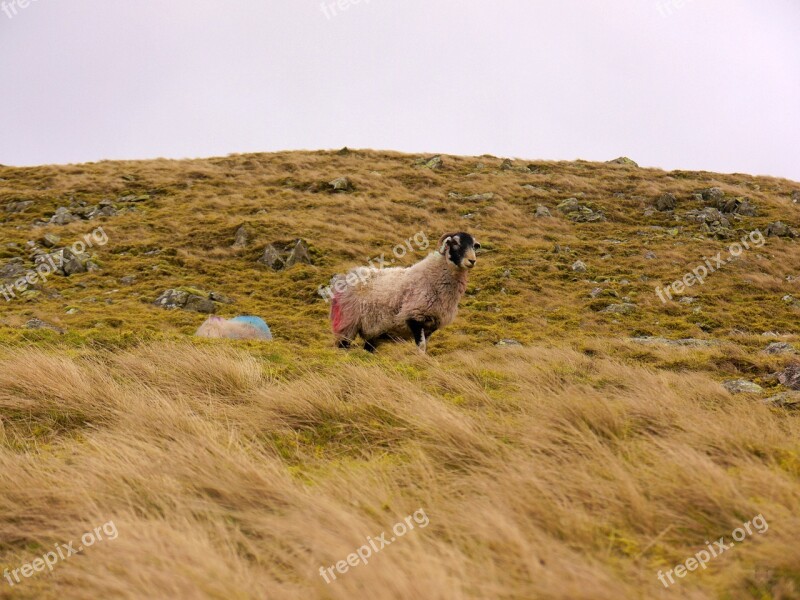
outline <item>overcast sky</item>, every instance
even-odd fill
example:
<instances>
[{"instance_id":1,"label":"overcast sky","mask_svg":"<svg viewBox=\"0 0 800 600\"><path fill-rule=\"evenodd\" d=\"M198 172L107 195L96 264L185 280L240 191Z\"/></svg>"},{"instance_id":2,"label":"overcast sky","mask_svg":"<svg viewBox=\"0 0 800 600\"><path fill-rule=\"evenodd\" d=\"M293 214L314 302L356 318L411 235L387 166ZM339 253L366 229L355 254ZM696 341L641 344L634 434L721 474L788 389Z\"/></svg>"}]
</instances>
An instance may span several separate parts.
<instances>
[{"instance_id":1,"label":"overcast sky","mask_svg":"<svg viewBox=\"0 0 800 600\"><path fill-rule=\"evenodd\" d=\"M214 156L240 152L351 147L542 159L608 160L624 154L647 166L777 175L800 181L800 0L415 0L338 0L345 9L325 7L317 0L28 0L0 1L0 66L0 164L17 165L95 161L99 159Z\"/></svg>"}]
</instances>

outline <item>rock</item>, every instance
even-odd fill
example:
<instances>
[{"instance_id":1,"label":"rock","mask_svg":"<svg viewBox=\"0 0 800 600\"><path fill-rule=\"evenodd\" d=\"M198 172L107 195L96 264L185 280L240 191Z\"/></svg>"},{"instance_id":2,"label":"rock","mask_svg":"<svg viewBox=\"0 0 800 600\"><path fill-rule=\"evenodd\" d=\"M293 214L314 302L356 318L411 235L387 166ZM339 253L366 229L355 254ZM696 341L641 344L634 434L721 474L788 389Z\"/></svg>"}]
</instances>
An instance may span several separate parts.
<instances>
[{"instance_id":1,"label":"rock","mask_svg":"<svg viewBox=\"0 0 800 600\"><path fill-rule=\"evenodd\" d=\"M597 287L592 290L589 295L593 298L596 298L604 292L603 288L601 288Z\"/></svg>"},{"instance_id":2,"label":"rock","mask_svg":"<svg viewBox=\"0 0 800 600\"><path fill-rule=\"evenodd\" d=\"M653 260L657 258L657 256L654 251L649 251L645 253L644 258L647 260Z\"/></svg>"},{"instance_id":3,"label":"rock","mask_svg":"<svg viewBox=\"0 0 800 600\"><path fill-rule=\"evenodd\" d=\"M37 267L40 265L48 265L55 268L55 273L66 276L70 276L76 274L99 269L97 265L92 262L89 254L85 253L76 254L70 248L63 248L50 253L42 253L35 256L34 262Z\"/></svg>"},{"instance_id":4,"label":"rock","mask_svg":"<svg viewBox=\"0 0 800 600\"><path fill-rule=\"evenodd\" d=\"M730 228L730 222L718 209L711 207L707 207L701 210L694 210L686 212L686 216L689 220L703 225L703 229L708 233L721 238L731 237L734 233Z\"/></svg>"},{"instance_id":5,"label":"rock","mask_svg":"<svg viewBox=\"0 0 800 600\"><path fill-rule=\"evenodd\" d=\"M298 239L290 251L285 262L285 268L289 268L299 263L311 264L311 259L308 246L303 240Z\"/></svg>"},{"instance_id":6,"label":"rock","mask_svg":"<svg viewBox=\"0 0 800 600\"><path fill-rule=\"evenodd\" d=\"M564 213L568 218L574 222L578 222L585 223L601 221L605 220L605 216L600 212L596 212L586 206L580 204L576 198L570 198L558 204L557 208L560 212Z\"/></svg>"},{"instance_id":7,"label":"rock","mask_svg":"<svg viewBox=\"0 0 800 600\"><path fill-rule=\"evenodd\" d=\"M630 303L623 303L621 304L612 304L606 307L602 312L606 313L619 314L629 314L635 312L637 309L637 305Z\"/></svg>"},{"instance_id":8,"label":"rock","mask_svg":"<svg viewBox=\"0 0 800 600\"><path fill-rule=\"evenodd\" d=\"M60 334L64 334L66 332L61 328L59 327L41 320L37 318L33 318L25 323L25 328L37 330L46 329L54 331Z\"/></svg>"},{"instance_id":9,"label":"rock","mask_svg":"<svg viewBox=\"0 0 800 600\"><path fill-rule=\"evenodd\" d=\"M354 187L352 183L348 177L340 177L328 182L328 186L330 186L330 191L337 193L348 193L353 191Z\"/></svg>"},{"instance_id":10,"label":"rock","mask_svg":"<svg viewBox=\"0 0 800 600\"><path fill-rule=\"evenodd\" d=\"M794 392L783 392L764 400L765 404L775 407L795 409L800 408L800 392L792 391Z\"/></svg>"},{"instance_id":11,"label":"rock","mask_svg":"<svg viewBox=\"0 0 800 600\"><path fill-rule=\"evenodd\" d=\"M64 207L60 207L56 209L55 214L51 217L49 223L59 225L64 225L80 220L80 217L72 214L68 208Z\"/></svg>"},{"instance_id":12,"label":"rock","mask_svg":"<svg viewBox=\"0 0 800 600\"><path fill-rule=\"evenodd\" d=\"M28 269L26 269L22 258L17 257L11 259L5 264L0 267L0 280L9 283L13 283L26 275Z\"/></svg>"},{"instance_id":13,"label":"rock","mask_svg":"<svg viewBox=\"0 0 800 600\"><path fill-rule=\"evenodd\" d=\"M337 155L344 156L349 155L351 152L347 146L346 146L337 151Z\"/></svg>"},{"instance_id":14,"label":"rock","mask_svg":"<svg viewBox=\"0 0 800 600\"><path fill-rule=\"evenodd\" d=\"M209 298L204 298L194 295L189 295L183 308L186 310L207 314L212 314L216 312L216 304Z\"/></svg>"},{"instance_id":15,"label":"rock","mask_svg":"<svg viewBox=\"0 0 800 600\"><path fill-rule=\"evenodd\" d=\"M509 159L504 159L500 165L500 169L505 171L514 169L513 168L513 162Z\"/></svg>"},{"instance_id":16,"label":"rock","mask_svg":"<svg viewBox=\"0 0 800 600\"><path fill-rule=\"evenodd\" d=\"M432 170L436 170L440 169L443 165L443 161L442 156L438 155L426 160L421 158L421 163L424 168L427 168Z\"/></svg>"},{"instance_id":17,"label":"rock","mask_svg":"<svg viewBox=\"0 0 800 600\"><path fill-rule=\"evenodd\" d=\"M717 345L717 343L711 340L706 340L690 338L671 340L660 337L645 336L632 338L631 341L642 344L668 345L671 346L689 348L707 348Z\"/></svg>"},{"instance_id":18,"label":"rock","mask_svg":"<svg viewBox=\"0 0 800 600\"><path fill-rule=\"evenodd\" d=\"M677 204L677 200L675 196L669 193L665 193L659 197L656 201L656 209L662 212L675 210Z\"/></svg>"},{"instance_id":19,"label":"rock","mask_svg":"<svg viewBox=\"0 0 800 600\"><path fill-rule=\"evenodd\" d=\"M5 210L10 213L22 213L35 203L32 201L19 201L15 202L7 203Z\"/></svg>"},{"instance_id":20,"label":"rock","mask_svg":"<svg viewBox=\"0 0 800 600\"><path fill-rule=\"evenodd\" d=\"M58 235L48 233L43 236L40 241L42 245L48 248L52 248L56 246L60 243L61 239Z\"/></svg>"},{"instance_id":21,"label":"rock","mask_svg":"<svg viewBox=\"0 0 800 600\"><path fill-rule=\"evenodd\" d=\"M784 342L772 342L767 346L763 352L767 354L773 355L782 354L795 354L796 352L795 348L791 344Z\"/></svg>"},{"instance_id":22,"label":"rock","mask_svg":"<svg viewBox=\"0 0 800 600\"><path fill-rule=\"evenodd\" d=\"M766 231L766 235L769 237L786 237L793 238L798 237L798 233L795 229L790 227L782 222L780 221L769 224Z\"/></svg>"},{"instance_id":23,"label":"rock","mask_svg":"<svg viewBox=\"0 0 800 600\"><path fill-rule=\"evenodd\" d=\"M794 191L791 196L792 202L796 204L800 204L800 191Z\"/></svg>"},{"instance_id":24,"label":"rock","mask_svg":"<svg viewBox=\"0 0 800 600\"><path fill-rule=\"evenodd\" d=\"M299 263L312 264L308 246L306 242L300 238L291 242L274 242L266 247L262 256L258 262L276 271L291 267Z\"/></svg>"},{"instance_id":25,"label":"rock","mask_svg":"<svg viewBox=\"0 0 800 600\"><path fill-rule=\"evenodd\" d=\"M573 197L574 198L569 198L560 203L557 207L558 210L565 214L569 214L580 210L580 205L578 199Z\"/></svg>"},{"instance_id":26,"label":"rock","mask_svg":"<svg viewBox=\"0 0 800 600\"><path fill-rule=\"evenodd\" d=\"M725 381L722 385L728 392L735 395L736 394L748 393L755 394L762 392L763 388L755 383L739 379L737 380L733 380Z\"/></svg>"},{"instance_id":27,"label":"rock","mask_svg":"<svg viewBox=\"0 0 800 600\"><path fill-rule=\"evenodd\" d=\"M587 271L587 267L585 263L579 260L572 265L571 269L576 272L580 273L584 273Z\"/></svg>"},{"instance_id":28,"label":"rock","mask_svg":"<svg viewBox=\"0 0 800 600\"><path fill-rule=\"evenodd\" d=\"M636 162L629 158L624 156L608 161L608 164L615 164L633 167L637 167L639 166Z\"/></svg>"},{"instance_id":29,"label":"rock","mask_svg":"<svg viewBox=\"0 0 800 600\"><path fill-rule=\"evenodd\" d=\"M540 218L549 218L552 216L548 208L540 204L536 207L535 217Z\"/></svg>"},{"instance_id":30,"label":"rock","mask_svg":"<svg viewBox=\"0 0 800 600\"><path fill-rule=\"evenodd\" d=\"M512 339L502 339L495 345L498 347L522 347L522 344L516 340Z\"/></svg>"},{"instance_id":31,"label":"rock","mask_svg":"<svg viewBox=\"0 0 800 600\"><path fill-rule=\"evenodd\" d=\"M479 194L475 194L466 196L462 194L455 192L450 192L448 195L450 198L473 202L482 201L488 201L494 199L494 193L491 192Z\"/></svg>"},{"instance_id":32,"label":"rock","mask_svg":"<svg viewBox=\"0 0 800 600\"><path fill-rule=\"evenodd\" d=\"M800 390L800 363L793 363L786 367L783 371L778 374L778 379L781 384L793 390Z\"/></svg>"},{"instance_id":33,"label":"rock","mask_svg":"<svg viewBox=\"0 0 800 600\"><path fill-rule=\"evenodd\" d=\"M247 246L249 239L249 231L245 225L241 225L235 233L234 241L231 248L244 248Z\"/></svg>"},{"instance_id":34,"label":"rock","mask_svg":"<svg viewBox=\"0 0 800 600\"><path fill-rule=\"evenodd\" d=\"M166 309L180 309L209 314L216 312L216 305L208 296L200 295L205 293L197 290L190 291L179 289L169 289L160 294L153 304Z\"/></svg>"},{"instance_id":35,"label":"rock","mask_svg":"<svg viewBox=\"0 0 800 600\"><path fill-rule=\"evenodd\" d=\"M690 305L695 303L697 299L695 297L683 296L678 302L681 304L685 304Z\"/></svg>"},{"instance_id":36,"label":"rock","mask_svg":"<svg viewBox=\"0 0 800 600\"><path fill-rule=\"evenodd\" d=\"M757 209L745 198L726 198L717 207L723 214L737 214L741 216L757 216Z\"/></svg>"},{"instance_id":37,"label":"rock","mask_svg":"<svg viewBox=\"0 0 800 600\"><path fill-rule=\"evenodd\" d=\"M703 201L710 204L718 209L725 198L725 193L720 187L713 187L700 191L699 193Z\"/></svg>"},{"instance_id":38,"label":"rock","mask_svg":"<svg viewBox=\"0 0 800 600\"><path fill-rule=\"evenodd\" d=\"M136 276L125 276L119 279L120 283L120 284L128 286L134 284L137 280Z\"/></svg>"},{"instance_id":39,"label":"rock","mask_svg":"<svg viewBox=\"0 0 800 600\"><path fill-rule=\"evenodd\" d=\"M235 300L225 295L218 292L213 292L213 291L209 293L209 298L213 301L218 303L229 304L236 304Z\"/></svg>"},{"instance_id":40,"label":"rock","mask_svg":"<svg viewBox=\"0 0 800 600\"><path fill-rule=\"evenodd\" d=\"M271 244L266 247L262 256L258 261L258 262L267 266L275 270L281 270L285 265L281 251L272 244Z\"/></svg>"},{"instance_id":41,"label":"rock","mask_svg":"<svg viewBox=\"0 0 800 600\"><path fill-rule=\"evenodd\" d=\"M727 227L731 224L727 219L718 209L712 207L708 207L701 210L693 210L686 213L687 218L699 223L720 223Z\"/></svg>"},{"instance_id":42,"label":"rock","mask_svg":"<svg viewBox=\"0 0 800 600\"><path fill-rule=\"evenodd\" d=\"M185 291L173 289L164 291L155 301L155 304L163 308L170 309L183 308L188 300L190 294Z\"/></svg>"},{"instance_id":43,"label":"rock","mask_svg":"<svg viewBox=\"0 0 800 600\"><path fill-rule=\"evenodd\" d=\"M133 194L131 195L127 195L119 198L118 201L124 203L135 203L144 202L150 200L150 195L146 194L141 194L137 195Z\"/></svg>"}]
</instances>

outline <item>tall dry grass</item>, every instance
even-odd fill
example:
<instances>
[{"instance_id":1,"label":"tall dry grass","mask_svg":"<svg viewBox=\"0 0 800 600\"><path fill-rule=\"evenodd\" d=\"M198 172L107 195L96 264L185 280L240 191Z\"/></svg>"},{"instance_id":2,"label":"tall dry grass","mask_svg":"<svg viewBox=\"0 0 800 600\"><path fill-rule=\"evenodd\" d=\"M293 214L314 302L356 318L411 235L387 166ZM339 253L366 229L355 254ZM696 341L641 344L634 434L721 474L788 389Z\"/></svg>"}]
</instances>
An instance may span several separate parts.
<instances>
[{"instance_id":1,"label":"tall dry grass","mask_svg":"<svg viewBox=\"0 0 800 600\"><path fill-rule=\"evenodd\" d=\"M383 356L315 365L278 376L272 364L243 350L216 344L150 344L122 353L0 349L0 552L3 568L14 568L113 519L119 534L12 587L0 580L1 598L434 598L785 598L800 596L800 470L798 417L766 407L751 397L731 396L704 375L657 371L567 350L539 347L461 351L434 358L412 356L402 347L388 347ZM760 513L770 525L766 534L754 535L666 591L655 577ZM421 508L430 520L328 585L318 573Z\"/></svg>"}]
</instances>

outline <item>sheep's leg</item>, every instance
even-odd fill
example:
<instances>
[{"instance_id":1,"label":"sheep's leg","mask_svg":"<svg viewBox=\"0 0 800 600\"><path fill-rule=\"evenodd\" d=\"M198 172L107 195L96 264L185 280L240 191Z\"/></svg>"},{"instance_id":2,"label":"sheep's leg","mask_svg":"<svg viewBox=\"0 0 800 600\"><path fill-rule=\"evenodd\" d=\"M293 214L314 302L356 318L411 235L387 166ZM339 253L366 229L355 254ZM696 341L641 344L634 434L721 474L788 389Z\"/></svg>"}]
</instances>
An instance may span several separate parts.
<instances>
[{"instance_id":1,"label":"sheep's leg","mask_svg":"<svg viewBox=\"0 0 800 600\"><path fill-rule=\"evenodd\" d=\"M349 339L345 338L341 338L336 341L336 347L339 349L349 349L351 345L351 341Z\"/></svg>"},{"instance_id":2,"label":"sheep's leg","mask_svg":"<svg viewBox=\"0 0 800 600\"><path fill-rule=\"evenodd\" d=\"M422 354L426 354L427 342L423 323L419 321L409 320L407 324L413 335L416 344L419 350Z\"/></svg>"},{"instance_id":3,"label":"sheep's leg","mask_svg":"<svg viewBox=\"0 0 800 600\"><path fill-rule=\"evenodd\" d=\"M378 343L378 338L373 338L365 341L364 348L367 352L371 353L375 353Z\"/></svg>"}]
</instances>

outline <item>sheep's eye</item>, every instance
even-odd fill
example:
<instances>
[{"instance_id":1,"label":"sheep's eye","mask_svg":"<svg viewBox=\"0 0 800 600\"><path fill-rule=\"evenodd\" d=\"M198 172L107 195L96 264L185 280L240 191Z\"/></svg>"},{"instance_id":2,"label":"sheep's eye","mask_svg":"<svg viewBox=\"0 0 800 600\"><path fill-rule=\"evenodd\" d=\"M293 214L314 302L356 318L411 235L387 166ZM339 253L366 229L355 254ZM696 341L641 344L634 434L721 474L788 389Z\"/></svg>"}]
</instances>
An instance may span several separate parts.
<instances>
[{"instance_id":1,"label":"sheep's eye","mask_svg":"<svg viewBox=\"0 0 800 600\"><path fill-rule=\"evenodd\" d=\"M475 250L480 250L481 248L481 244L476 242L473 247L474 247Z\"/></svg>"}]
</instances>

